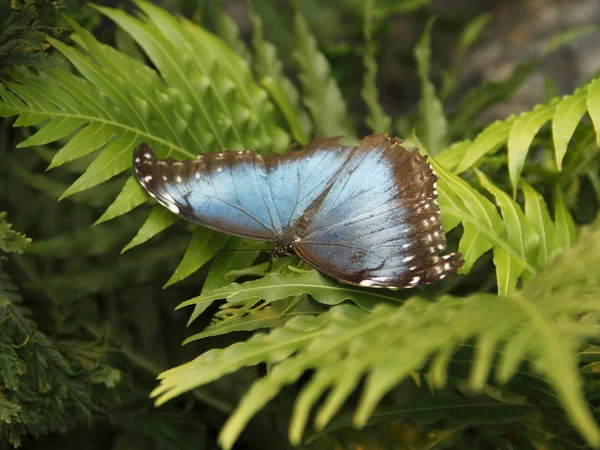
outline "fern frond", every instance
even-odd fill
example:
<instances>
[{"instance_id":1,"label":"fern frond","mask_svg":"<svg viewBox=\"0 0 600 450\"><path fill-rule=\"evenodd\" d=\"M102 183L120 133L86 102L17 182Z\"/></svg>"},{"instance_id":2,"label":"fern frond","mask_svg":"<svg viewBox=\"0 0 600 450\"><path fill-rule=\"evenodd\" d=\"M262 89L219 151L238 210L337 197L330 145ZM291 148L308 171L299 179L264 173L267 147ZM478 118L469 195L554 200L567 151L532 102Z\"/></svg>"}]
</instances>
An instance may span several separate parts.
<instances>
[{"instance_id":1,"label":"fern frond","mask_svg":"<svg viewBox=\"0 0 600 450\"><path fill-rule=\"evenodd\" d=\"M353 421L354 426L364 426L381 398L395 386L410 377L411 373L431 367L432 385L440 390L446 383L446 374L451 355L472 339L477 345L471 369L470 386L479 391L487 384L492 370L498 383L508 383L524 361L529 361L528 369L540 375L555 393L573 423L591 445L600 445L600 433L583 398L574 350L588 337L598 336L595 324L579 320L582 314L600 312L600 273L588 269L600 265L600 232L597 226L584 235L580 242L540 272L526 287L510 296L475 294L466 298L446 297L434 304L415 297L400 307L379 304L370 314L350 305L339 305L318 317L301 316L288 321L283 327L266 334L256 334L247 341L222 349L212 350L186 364L163 373L160 386L152 393L160 404L182 393L244 367L262 362L274 365L270 372L254 384L222 430L219 443L229 449L250 418L286 385L293 383L308 369L315 372L298 397L289 431L292 443L299 443L311 410L319 399L324 396L315 417L317 431L325 427L365 376L366 381Z\"/></svg>"},{"instance_id":2,"label":"fern frond","mask_svg":"<svg viewBox=\"0 0 600 450\"><path fill-rule=\"evenodd\" d=\"M23 253L30 244L31 243L31 239L13 230L12 229L12 225L6 221L7 212L0 212L0 252L7 253Z\"/></svg>"},{"instance_id":3,"label":"fern frond","mask_svg":"<svg viewBox=\"0 0 600 450\"><path fill-rule=\"evenodd\" d=\"M37 75L24 71L12 71L12 81L0 88L0 116L19 115L15 126L41 125L39 130L18 146L37 146L65 139L66 143L56 154L49 167L53 168L95 152L97 156L87 169L63 194L63 198L101 184L131 168L131 151L139 142L149 142L163 156L170 154L180 158L194 157L197 152L211 152L227 148L246 148L264 152L285 150L289 142L287 134L276 125L273 106L264 91L255 83L245 62L217 38L187 21L179 21L151 4L141 1L137 3L145 15L139 20L119 10L97 7L100 11L113 20L141 47L157 69L158 73L135 59L97 41L88 31L71 22L74 32L73 38L80 50L49 38L50 43L68 59L82 76L75 75L59 68ZM130 178L117 198L96 223L103 222L125 213L145 202L148 197L134 179ZM208 250L192 245L169 284L187 276L200 265L189 261L207 261ZM139 244L167 227L164 215L151 214L140 232L126 248Z\"/></svg>"},{"instance_id":4,"label":"fern frond","mask_svg":"<svg viewBox=\"0 0 600 450\"><path fill-rule=\"evenodd\" d=\"M455 174L447 170L436 160L432 158L431 162L438 175L439 202L441 209L441 217L447 232L462 223L464 231L459 243L459 249L465 262L461 272L468 273L479 258L489 250L493 251L499 294L504 295L510 294L516 287L519 279L528 279L567 246L560 246L557 237L557 227L562 229L564 243L570 243L574 234L573 221L568 210L563 206L553 222L543 198L536 190L523 182L523 191L525 195L525 213L518 203L496 186L482 172L477 172L480 183L496 199L496 205Z\"/></svg>"},{"instance_id":5,"label":"fern frond","mask_svg":"<svg viewBox=\"0 0 600 450\"><path fill-rule=\"evenodd\" d=\"M600 140L600 109L597 102L600 97L600 79L595 79L587 85L576 90L574 94L554 99L547 104L537 105L533 110L525 112L502 121L498 121L487 127L472 141L464 148L464 155L455 172L460 173L479 164L483 156L491 154L503 147L507 146L509 175L515 193L527 156L534 138L545 123L552 122L552 135L554 146L554 152L557 168L561 169L568 144L583 116L587 112L595 127L597 140Z\"/></svg>"},{"instance_id":6,"label":"fern frond","mask_svg":"<svg viewBox=\"0 0 600 450\"><path fill-rule=\"evenodd\" d=\"M309 294L320 303L328 305L335 305L349 299L365 310L371 309L379 302L398 302L398 296L390 291L381 290L365 289L354 286L337 283L323 276L317 270L310 270L305 272L287 275L279 273L271 273L259 279L242 283L232 283L222 288L211 291L207 294L196 297L181 303L178 308L206 302L212 302L219 299L226 299L230 304L255 299L261 299L268 303L296 295Z\"/></svg>"},{"instance_id":7,"label":"fern frond","mask_svg":"<svg viewBox=\"0 0 600 450\"><path fill-rule=\"evenodd\" d=\"M361 91L361 95L367 106L369 113L366 119L366 123L374 133L391 132L391 119L385 112L379 102L377 84L377 63L375 57L375 45L373 41L372 33L374 18L374 0L366 0L364 4L363 33L364 42L363 59L363 65L365 69L365 73L363 79L363 86Z\"/></svg>"},{"instance_id":8,"label":"fern frond","mask_svg":"<svg viewBox=\"0 0 600 450\"><path fill-rule=\"evenodd\" d=\"M259 255L259 251L256 242L252 242L238 238L230 238L227 245L227 251L216 255L210 268L207 277L203 284L200 296L203 296L227 285L230 279L226 276L231 272L244 269L250 266ZM213 303L211 302L196 303L188 321L188 325L192 322Z\"/></svg>"},{"instance_id":9,"label":"fern frond","mask_svg":"<svg viewBox=\"0 0 600 450\"><path fill-rule=\"evenodd\" d=\"M435 19L431 18L428 22L414 50L414 53L417 64L418 73L421 84L421 96L418 106L419 118L417 126L417 133L422 138L427 149L434 155L438 154L446 145L448 136L448 123L444 111L442 103L437 96L435 88L433 84L429 79L431 52L431 32Z\"/></svg>"},{"instance_id":10,"label":"fern frond","mask_svg":"<svg viewBox=\"0 0 600 450\"><path fill-rule=\"evenodd\" d=\"M318 49L316 40L309 30L306 22L300 13L295 12L294 23L296 39L296 48L294 55L298 63L300 71L299 76L304 89L303 99L313 118L316 128L317 134L325 137L340 136L356 140L356 135L349 122L346 105L336 81L332 76L329 64L324 56Z\"/></svg>"},{"instance_id":11,"label":"fern frond","mask_svg":"<svg viewBox=\"0 0 600 450\"><path fill-rule=\"evenodd\" d=\"M226 235L204 227L196 227L193 234L189 245L182 260L169 280L165 283L164 288L183 280L196 271L210 260L220 248L224 246L230 237Z\"/></svg>"},{"instance_id":12,"label":"fern frond","mask_svg":"<svg viewBox=\"0 0 600 450\"><path fill-rule=\"evenodd\" d=\"M274 45L264 39L262 18L255 12L251 2L249 2L250 16L253 25L252 44L256 55L254 63L255 70L259 77L261 85L267 90L287 121L292 135L299 144L307 144L312 130L312 123L300 103L300 95L296 87L284 74L283 65L277 56L277 51Z\"/></svg>"}]
</instances>

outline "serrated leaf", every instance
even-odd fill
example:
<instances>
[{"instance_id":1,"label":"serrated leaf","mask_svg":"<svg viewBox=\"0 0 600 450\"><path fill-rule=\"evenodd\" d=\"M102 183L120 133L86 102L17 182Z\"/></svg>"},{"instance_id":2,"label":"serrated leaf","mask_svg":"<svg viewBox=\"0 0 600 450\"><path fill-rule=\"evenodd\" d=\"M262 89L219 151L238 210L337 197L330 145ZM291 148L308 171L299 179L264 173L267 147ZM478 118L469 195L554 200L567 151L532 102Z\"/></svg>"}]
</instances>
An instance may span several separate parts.
<instances>
[{"instance_id":1,"label":"serrated leaf","mask_svg":"<svg viewBox=\"0 0 600 450\"><path fill-rule=\"evenodd\" d=\"M481 185L493 195L502 213L502 217L506 226L504 238L509 246L519 255L520 259L514 258L499 244L494 250L494 262L496 269L499 295L511 295L516 288L518 279L527 267L527 263L535 252L539 244L539 238L536 231L534 230L518 204L507 194L496 186L481 172L477 171L477 175Z\"/></svg>"},{"instance_id":2,"label":"serrated leaf","mask_svg":"<svg viewBox=\"0 0 600 450\"><path fill-rule=\"evenodd\" d=\"M293 295L309 294L317 301L326 305L335 305L349 299L364 309L370 309L378 302L397 301L396 296L384 291L360 288L335 282L323 276L313 269L304 273L287 275L272 273L260 279L243 283L233 283L223 288L214 290L204 295L193 298L180 304L177 308L205 302L211 302L218 299L225 299L230 303L242 302L249 299L260 298L268 302L284 299Z\"/></svg>"},{"instance_id":3,"label":"serrated leaf","mask_svg":"<svg viewBox=\"0 0 600 450\"><path fill-rule=\"evenodd\" d=\"M509 173L514 193L516 193L517 186L531 143L541 127L553 117L556 109L556 101L548 105L539 105L532 111L521 114L515 121L511 129L508 141L508 163Z\"/></svg>"},{"instance_id":4,"label":"serrated leaf","mask_svg":"<svg viewBox=\"0 0 600 450\"><path fill-rule=\"evenodd\" d=\"M65 163L86 155L94 151L107 144L118 131L118 130L104 123L93 122L89 124L70 139L68 143L61 148L55 155L47 169L51 169L57 167Z\"/></svg>"},{"instance_id":5,"label":"serrated leaf","mask_svg":"<svg viewBox=\"0 0 600 450\"><path fill-rule=\"evenodd\" d=\"M90 165L83 175L74 182L61 196L59 200L63 199L70 195L77 193L95 186L117 175L131 167L132 151L139 138L136 134L130 133L126 133L111 142L103 149L95 160Z\"/></svg>"},{"instance_id":6,"label":"serrated leaf","mask_svg":"<svg viewBox=\"0 0 600 450\"><path fill-rule=\"evenodd\" d=\"M300 68L299 76L304 89L304 95L303 99L314 120L317 133L323 137L344 136L348 139L356 139L355 133L349 123L346 105L339 88L331 73L329 64L324 56L319 50L315 39L309 31L307 23L297 11L294 17L294 25L296 41L296 48L294 52L294 56Z\"/></svg>"},{"instance_id":7,"label":"serrated leaf","mask_svg":"<svg viewBox=\"0 0 600 450\"><path fill-rule=\"evenodd\" d=\"M163 231L177 221L178 217L172 213L167 209L160 205L156 205L152 210L150 214L142 226L138 231L135 237L122 249L121 253L122 253L150 239L154 236Z\"/></svg>"},{"instance_id":8,"label":"serrated leaf","mask_svg":"<svg viewBox=\"0 0 600 450\"><path fill-rule=\"evenodd\" d=\"M31 243L31 239L13 230L11 224L6 221L7 212L0 212L0 251L7 253L23 253Z\"/></svg>"},{"instance_id":9,"label":"serrated leaf","mask_svg":"<svg viewBox=\"0 0 600 450\"><path fill-rule=\"evenodd\" d=\"M428 22L419 41L416 46L414 52L417 63L418 72L421 84L421 97L418 105L419 115L419 121L417 127L417 134L424 143L429 152L434 155L438 154L446 145L448 130L448 123L443 110L443 105L437 97L434 85L429 79L431 52L430 46L431 30L436 19L431 18Z\"/></svg>"},{"instance_id":10,"label":"serrated leaf","mask_svg":"<svg viewBox=\"0 0 600 450\"><path fill-rule=\"evenodd\" d=\"M285 75L282 62L278 59L276 48L269 42L264 39L262 19L251 6L250 15L253 26L252 43L256 56L254 62L254 67L260 79L261 85L267 90L287 121L291 134L298 143L303 144L307 143L312 129L312 125L306 112L300 104L300 95L296 87Z\"/></svg>"},{"instance_id":11,"label":"serrated leaf","mask_svg":"<svg viewBox=\"0 0 600 450\"><path fill-rule=\"evenodd\" d=\"M127 180L118 196L102 215L93 225L97 225L103 222L107 221L124 214L143 204L149 198L134 176L130 176Z\"/></svg>"},{"instance_id":12,"label":"serrated leaf","mask_svg":"<svg viewBox=\"0 0 600 450\"><path fill-rule=\"evenodd\" d=\"M189 343L196 340L222 335L238 331L253 331L265 328L273 328L281 326L291 319L297 317L305 315L315 315L322 311L314 307L310 308L304 308L280 311L272 306L268 306L251 310L244 316L212 323L200 333L195 334L186 339L182 345Z\"/></svg>"},{"instance_id":13,"label":"serrated leaf","mask_svg":"<svg viewBox=\"0 0 600 450\"><path fill-rule=\"evenodd\" d=\"M463 160L468 149L471 146L472 142L468 140L460 141L453 144L448 148L442 151L436 158L437 161L448 170L453 171L457 168L462 160Z\"/></svg>"},{"instance_id":14,"label":"serrated leaf","mask_svg":"<svg viewBox=\"0 0 600 450\"><path fill-rule=\"evenodd\" d=\"M571 139L576 128L587 109L586 102L587 89L578 89L573 95L564 97L557 106L552 121L552 131L557 167L561 169L564 156L566 153L568 144Z\"/></svg>"},{"instance_id":15,"label":"serrated leaf","mask_svg":"<svg viewBox=\"0 0 600 450\"><path fill-rule=\"evenodd\" d=\"M484 129L468 147L464 150L464 156L455 172L459 174L474 166L484 155L491 154L500 148L507 140L513 125L516 118L512 117L504 121L497 121Z\"/></svg>"},{"instance_id":16,"label":"serrated leaf","mask_svg":"<svg viewBox=\"0 0 600 450\"><path fill-rule=\"evenodd\" d=\"M211 259L213 258L215 254L228 240L229 236L223 234L203 227L196 227L189 245L182 260L169 280L165 283L164 288L176 283L188 277L199 269Z\"/></svg>"},{"instance_id":17,"label":"serrated leaf","mask_svg":"<svg viewBox=\"0 0 600 450\"><path fill-rule=\"evenodd\" d=\"M86 123L86 120L81 118L65 117L58 117L52 119L33 135L21 143L17 144L17 148L42 145L50 143L67 136L82 125Z\"/></svg>"},{"instance_id":18,"label":"serrated leaf","mask_svg":"<svg viewBox=\"0 0 600 450\"><path fill-rule=\"evenodd\" d=\"M528 183L522 182L522 188L525 199L525 215L536 230L539 237L539 246L535 263L536 267L541 268L553 257L559 252L560 248L555 226L550 216L546 203L541 194L531 187Z\"/></svg>"},{"instance_id":19,"label":"serrated leaf","mask_svg":"<svg viewBox=\"0 0 600 450\"><path fill-rule=\"evenodd\" d=\"M458 246L465 262L461 269L461 273L468 273L479 257L489 250L497 243L510 252L510 246L503 240L505 225L493 204L457 176L445 170L434 160L429 160L438 176L439 201L445 226L448 220L455 226L462 222L464 229L464 234ZM518 259L517 253L512 254Z\"/></svg>"},{"instance_id":20,"label":"serrated leaf","mask_svg":"<svg viewBox=\"0 0 600 450\"><path fill-rule=\"evenodd\" d=\"M563 250L568 248L575 243L577 234L577 228L565 202L563 194L558 186L555 187L553 196L554 202L553 204L554 208L554 218L557 238L559 243Z\"/></svg>"},{"instance_id":21,"label":"serrated leaf","mask_svg":"<svg viewBox=\"0 0 600 450\"><path fill-rule=\"evenodd\" d=\"M229 284L230 280L227 276L228 272L239 270L250 266L258 256L260 252L257 248L256 242L243 240L239 238L230 238L224 251L216 255L203 285L201 295L204 295ZM188 326L212 304L211 302L203 302L195 305L192 313L188 321Z\"/></svg>"},{"instance_id":22,"label":"serrated leaf","mask_svg":"<svg viewBox=\"0 0 600 450\"><path fill-rule=\"evenodd\" d=\"M375 0L367 0L364 2L363 37L365 42L363 53L363 65L365 69L365 73L363 79L363 86L361 91L361 95L367 106L369 113L366 119L366 123L373 132L378 133L386 133L391 131L391 119L385 112L379 102L377 84L377 62L375 58L375 45L373 41L372 32L374 17L374 8Z\"/></svg>"},{"instance_id":23,"label":"serrated leaf","mask_svg":"<svg viewBox=\"0 0 600 450\"><path fill-rule=\"evenodd\" d=\"M591 82L587 90L586 104L588 112L592 120L593 125L596 132L596 139L599 146L600 144L600 79L597 79Z\"/></svg>"}]
</instances>

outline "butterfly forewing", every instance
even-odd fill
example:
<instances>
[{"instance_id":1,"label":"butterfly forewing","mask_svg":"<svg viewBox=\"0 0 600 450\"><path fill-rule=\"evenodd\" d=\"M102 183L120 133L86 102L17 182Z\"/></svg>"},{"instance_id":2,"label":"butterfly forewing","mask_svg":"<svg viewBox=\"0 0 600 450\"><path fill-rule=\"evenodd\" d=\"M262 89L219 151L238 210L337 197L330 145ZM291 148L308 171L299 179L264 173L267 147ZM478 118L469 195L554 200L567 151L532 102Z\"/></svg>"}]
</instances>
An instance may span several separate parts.
<instances>
[{"instance_id":1,"label":"butterfly forewing","mask_svg":"<svg viewBox=\"0 0 600 450\"><path fill-rule=\"evenodd\" d=\"M254 152L236 152L228 151L200 156L195 161L177 161L172 159L158 160L151 149L143 143L134 151L134 172L141 185L161 204L176 214L192 222L227 233L242 237L261 240L276 241L281 234L282 228L266 181L267 177L266 169L262 157Z\"/></svg>"}]
</instances>

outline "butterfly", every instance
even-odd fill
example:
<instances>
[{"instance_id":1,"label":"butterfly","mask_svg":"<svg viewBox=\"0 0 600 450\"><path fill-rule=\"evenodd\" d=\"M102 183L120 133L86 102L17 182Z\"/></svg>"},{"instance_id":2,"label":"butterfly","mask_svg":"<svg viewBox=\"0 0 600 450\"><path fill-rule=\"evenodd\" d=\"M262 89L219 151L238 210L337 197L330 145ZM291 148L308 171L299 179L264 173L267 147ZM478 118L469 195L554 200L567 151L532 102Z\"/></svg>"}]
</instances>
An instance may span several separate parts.
<instances>
[{"instance_id":1,"label":"butterfly","mask_svg":"<svg viewBox=\"0 0 600 450\"><path fill-rule=\"evenodd\" d=\"M416 149L408 150L402 147L402 141L384 134L375 134L364 138L357 147L339 145L340 138L316 138L299 151L264 156L252 151L229 151L200 155L194 160L157 159L152 149L146 144L140 144L134 151L134 172L137 179L150 196L175 214L191 222L222 232L243 238L275 242L272 254L276 259L293 253L321 272L342 282L360 286L395 289L419 286L440 280L455 273L463 264L460 253L440 254L446 249L446 240L437 202L437 178L432 168Z\"/></svg>"}]
</instances>

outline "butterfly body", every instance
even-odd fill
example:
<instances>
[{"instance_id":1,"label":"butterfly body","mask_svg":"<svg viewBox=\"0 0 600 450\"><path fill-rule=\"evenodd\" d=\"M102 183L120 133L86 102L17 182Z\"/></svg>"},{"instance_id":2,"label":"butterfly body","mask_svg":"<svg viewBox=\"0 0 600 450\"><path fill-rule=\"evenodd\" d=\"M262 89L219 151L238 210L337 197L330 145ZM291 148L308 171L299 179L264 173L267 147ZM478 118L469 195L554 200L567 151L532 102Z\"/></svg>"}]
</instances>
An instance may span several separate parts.
<instances>
[{"instance_id":1,"label":"butterfly body","mask_svg":"<svg viewBox=\"0 0 600 450\"><path fill-rule=\"evenodd\" d=\"M462 264L459 254L439 255L445 248L445 237L436 200L436 177L426 160L415 150L409 151L401 147L399 140L379 134L366 137L358 147L345 147L338 143L339 138L316 138L301 151L292 151L284 155L273 154L264 157L254 152L244 151L225 151L209 155L201 155L194 161L158 160L148 145L142 144L134 151L134 171L137 178L150 195L174 213L192 222L239 237L276 242L272 255L278 258L294 253L322 272L343 282L362 286L396 288L411 287L436 281L456 271Z\"/></svg>"}]
</instances>

